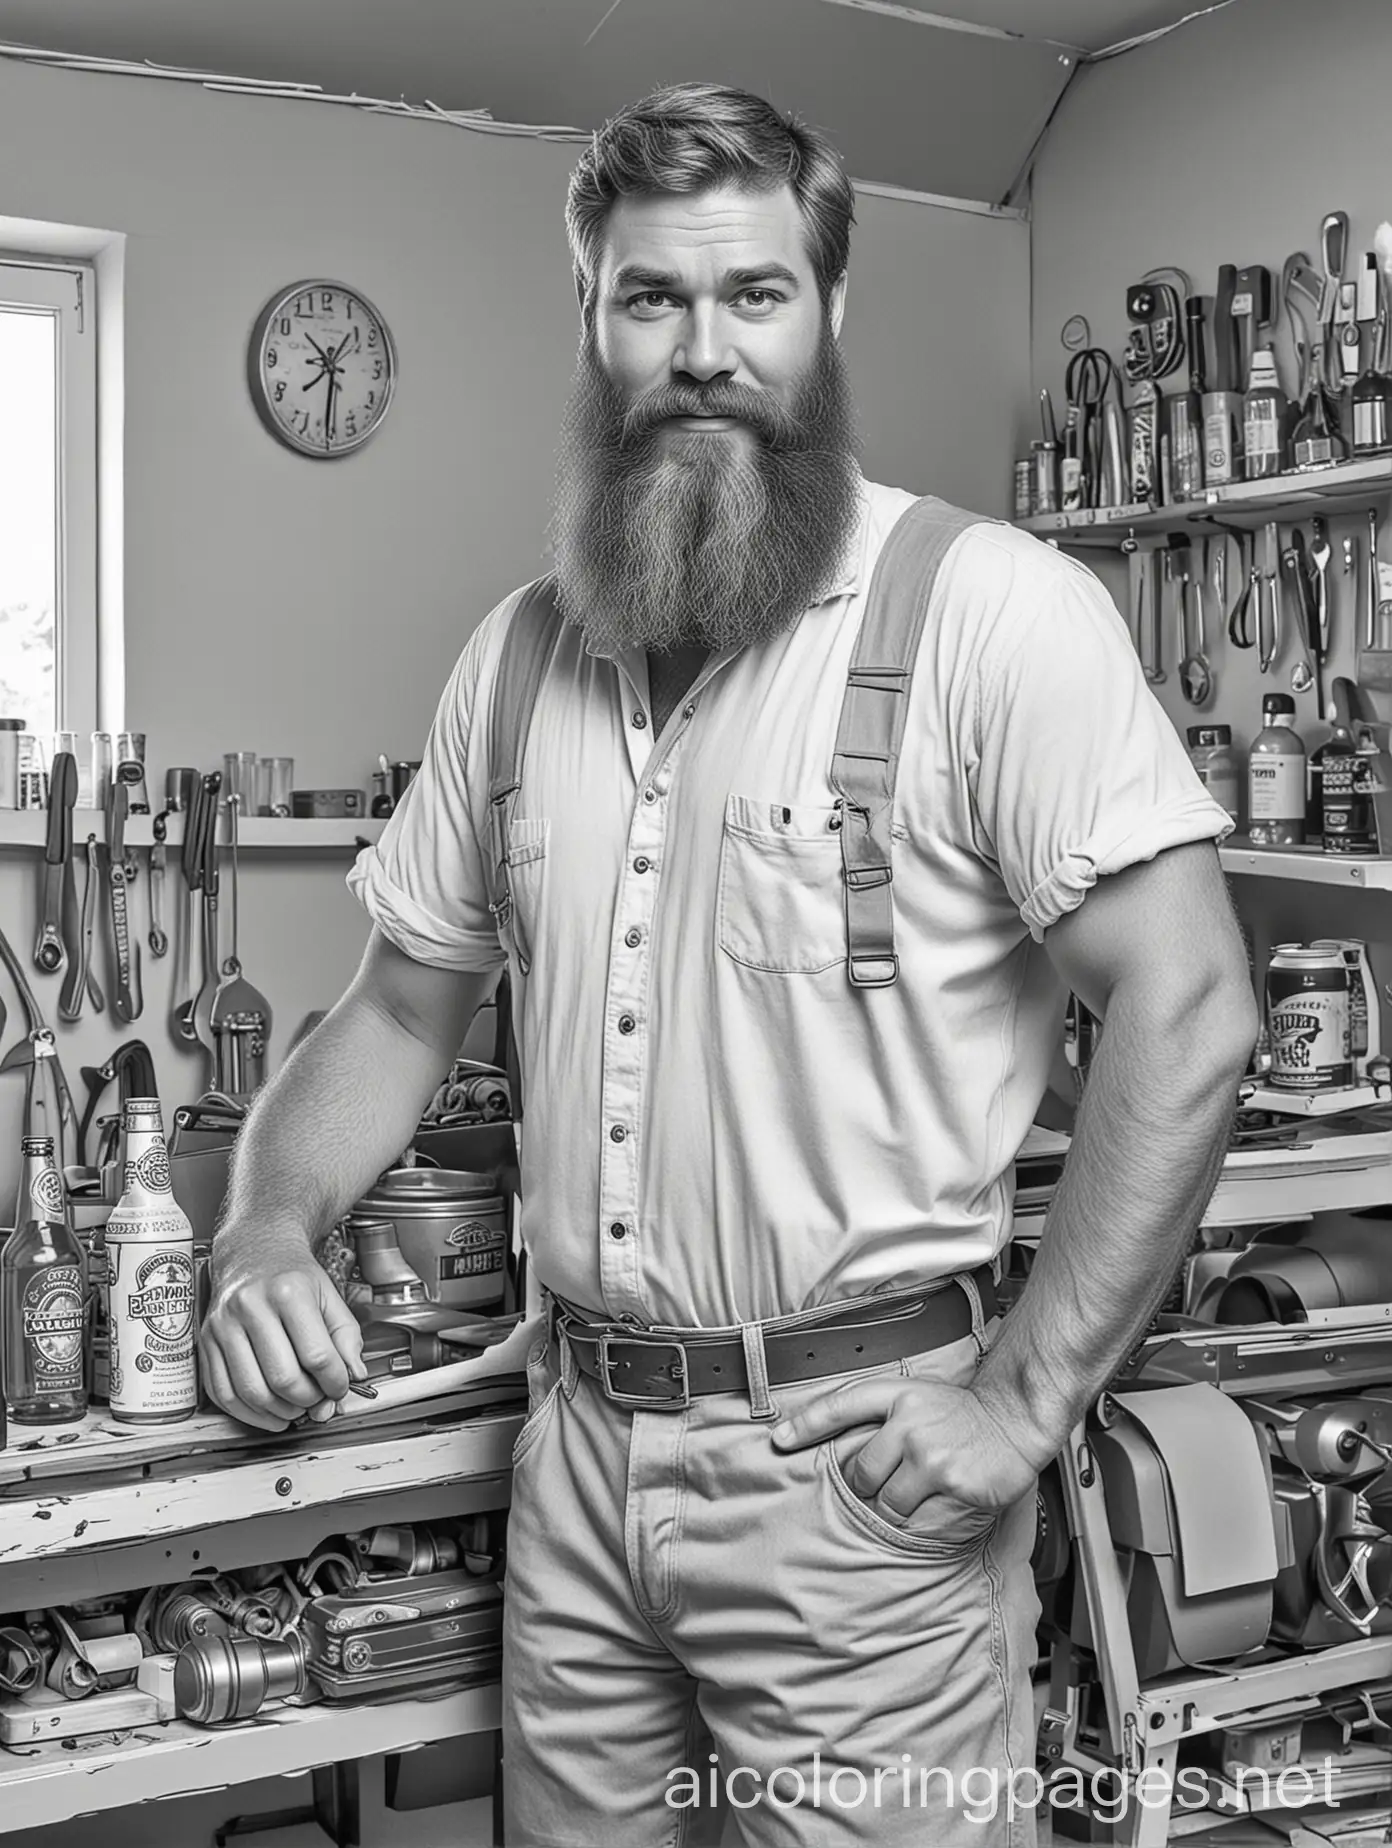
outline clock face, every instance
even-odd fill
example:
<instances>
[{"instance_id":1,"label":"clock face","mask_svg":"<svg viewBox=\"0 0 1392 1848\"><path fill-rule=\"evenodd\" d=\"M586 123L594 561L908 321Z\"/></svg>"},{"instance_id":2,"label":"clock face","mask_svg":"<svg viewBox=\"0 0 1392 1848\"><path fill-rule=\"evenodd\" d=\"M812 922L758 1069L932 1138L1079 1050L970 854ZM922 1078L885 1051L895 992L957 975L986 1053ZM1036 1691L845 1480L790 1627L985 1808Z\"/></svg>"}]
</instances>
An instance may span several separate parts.
<instances>
[{"instance_id":1,"label":"clock face","mask_svg":"<svg viewBox=\"0 0 1392 1848\"><path fill-rule=\"evenodd\" d=\"M336 281L304 281L278 294L258 315L248 354L248 381L259 416L274 436L299 453L323 460L355 451L376 431L390 403L395 377L395 356L390 333L380 314L361 294Z\"/></svg>"}]
</instances>

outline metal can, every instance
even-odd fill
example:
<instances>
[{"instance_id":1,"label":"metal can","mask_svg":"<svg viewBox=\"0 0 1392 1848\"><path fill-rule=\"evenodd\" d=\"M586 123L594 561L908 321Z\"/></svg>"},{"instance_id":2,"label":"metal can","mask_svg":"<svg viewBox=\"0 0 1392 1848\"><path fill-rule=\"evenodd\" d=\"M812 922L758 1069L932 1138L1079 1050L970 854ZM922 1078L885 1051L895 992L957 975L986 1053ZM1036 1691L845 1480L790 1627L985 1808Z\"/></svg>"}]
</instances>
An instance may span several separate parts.
<instances>
[{"instance_id":1,"label":"metal can","mask_svg":"<svg viewBox=\"0 0 1392 1848\"><path fill-rule=\"evenodd\" d=\"M1032 445L1032 456L1034 467L1033 507L1036 514L1050 514L1059 512L1058 444L1049 441L1037 440Z\"/></svg>"},{"instance_id":2,"label":"metal can","mask_svg":"<svg viewBox=\"0 0 1392 1848\"><path fill-rule=\"evenodd\" d=\"M1029 519L1034 511L1034 483L1035 469L1034 458L1031 456L1016 460L1014 467L1014 519L1019 520Z\"/></svg>"},{"instance_id":3,"label":"metal can","mask_svg":"<svg viewBox=\"0 0 1392 1848\"><path fill-rule=\"evenodd\" d=\"M1328 944L1275 946L1269 966L1266 987L1267 1014L1271 1045L1270 1083L1275 1088L1304 1092L1348 1088L1354 1083L1350 1033L1349 976L1341 946Z\"/></svg>"}]
</instances>

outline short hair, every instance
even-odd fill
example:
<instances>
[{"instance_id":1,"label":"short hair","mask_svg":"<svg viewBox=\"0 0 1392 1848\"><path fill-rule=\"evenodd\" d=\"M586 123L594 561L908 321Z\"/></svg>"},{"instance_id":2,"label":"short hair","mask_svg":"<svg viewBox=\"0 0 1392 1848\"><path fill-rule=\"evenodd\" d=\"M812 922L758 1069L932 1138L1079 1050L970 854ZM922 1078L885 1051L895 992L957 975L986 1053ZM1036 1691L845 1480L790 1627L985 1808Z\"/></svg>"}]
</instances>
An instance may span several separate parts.
<instances>
[{"instance_id":1,"label":"short hair","mask_svg":"<svg viewBox=\"0 0 1392 1848\"><path fill-rule=\"evenodd\" d=\"M772 193L787 183L792 188L807 231L809 253L823 304L847 266L855 194L837 152L828 137L748 91L710 83L683 83L662 88L616 113L594 136L570 178L565 222L583 298L588 301L594 281L604 229L613 206L623 197L697 193L728 185L752 192Z\"/></svg>"}]
</instances>

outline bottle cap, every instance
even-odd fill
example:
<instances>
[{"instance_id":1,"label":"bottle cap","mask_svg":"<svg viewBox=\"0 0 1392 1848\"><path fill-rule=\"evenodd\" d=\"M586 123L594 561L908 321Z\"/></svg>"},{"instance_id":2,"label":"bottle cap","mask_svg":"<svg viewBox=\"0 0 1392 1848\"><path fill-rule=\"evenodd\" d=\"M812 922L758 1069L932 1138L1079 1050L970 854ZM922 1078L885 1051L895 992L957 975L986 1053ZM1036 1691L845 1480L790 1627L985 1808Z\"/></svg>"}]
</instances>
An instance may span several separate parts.
<instances>
[{"instance_id":1,"label":"bottle cap","mask_svg":"<svg viewBox=\"0 0 1392 1848\"><path fill-rule=\"evenodd\" d=\"M1187 741L1192 748L1212 748L1230 745L1232 740L1231 726L1224 724L1188 727L1186 733Z\"/></svg>"},{"instance_id":2,"label":"bottle cap","mask_svg":"<svg viewBox=\"0 0 1392 1848\"><path fill-rule=\"evenodd\" d=\"M1272 693L1263 696L1262 707L1263 713L1286 713L1294 716L1296 708L1294 699L1289 695L1277 693Z\"/></svg>"},{"instance_id":3,"label":"bottle cap","mask_svg":"<svg viewBox=\"0 0 1392 1848\"><path fill-rule=\"evenodd\" d=\"M21 1155L26 1158L37 1156L53 1158L55 1150L55 1138L46 1136L38 1137L22 1137L21 1142Z\"/></svg>"}]
</instances>

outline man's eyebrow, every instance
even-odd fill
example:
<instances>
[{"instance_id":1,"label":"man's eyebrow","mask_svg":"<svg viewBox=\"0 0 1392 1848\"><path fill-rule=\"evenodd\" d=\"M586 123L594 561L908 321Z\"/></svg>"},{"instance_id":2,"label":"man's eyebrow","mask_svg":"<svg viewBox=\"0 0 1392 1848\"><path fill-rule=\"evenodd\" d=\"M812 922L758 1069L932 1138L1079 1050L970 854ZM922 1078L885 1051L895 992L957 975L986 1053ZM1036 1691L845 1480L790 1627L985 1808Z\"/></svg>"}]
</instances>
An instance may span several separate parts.
<instances>
[{"instance_id":1,"label":"man's eyebrow","mask_svg":"<svg viewBox=\"0 0 1392 1848\"><path fill-rule=\"evenodd\" d=\"M676 274L636 263L623 265L615 274L612 285L615 294L634 289L676 293L681 289L681 280ZM800 290L800 280L794 272L782 263L772 262L726 271L722 285L728 290L737 291L778 281L794 291Z\"/></svg>"}]
</instances>

